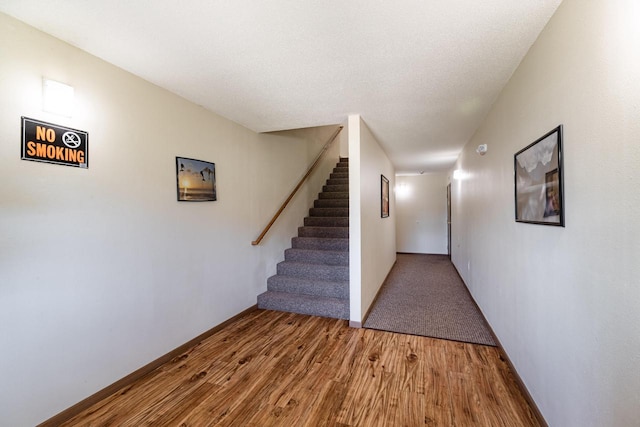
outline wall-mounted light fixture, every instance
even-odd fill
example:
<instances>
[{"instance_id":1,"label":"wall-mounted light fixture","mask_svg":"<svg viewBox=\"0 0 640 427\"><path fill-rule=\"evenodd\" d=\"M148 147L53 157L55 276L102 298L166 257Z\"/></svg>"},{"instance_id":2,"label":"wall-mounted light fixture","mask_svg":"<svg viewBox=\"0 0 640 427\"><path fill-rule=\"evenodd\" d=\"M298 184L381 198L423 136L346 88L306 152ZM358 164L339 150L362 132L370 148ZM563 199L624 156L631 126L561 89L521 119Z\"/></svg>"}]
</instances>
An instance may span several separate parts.
<instances>
[{"instance_id":1,"label":"wall-mounted light fixture","mask_svg":"<svg viewBox=\"0 0 640 427\"><path fill-rule=\"evenodd\" d=\"M67 117L71 117L73 113L74 99L74 88L68 85L55 81L43 78L43 111L52 113Z\"/></svg>"},{"instance_id":2,"label":"wall-mounted light fixture","mask_svg":"<svg viewBox=\"0 0 640 427\"><path fill-rule=\"evenodd\" d=\"M488 148L487 144L482 144L478 146L476 150L477 153L482 156L485 155L488 150Z\"/></svg>"},{"instance_id":3,"label":"wall-mounted light fixture","mask_svg":"<svg viewBox=\"0 0 640 427\"><path fill-rule=\"evenodd\" d=\"M457 169L453 171L453 179L456 180L461 180L464 178L464 174L463 170L459 169Z\"/></svg>"},{"instance_id":4,"label":"wall-mounted light fixture","mask_svg":"<svg viewBox=\"0 0 640 427\"><path fill-rule=\"evenodd\" d=\"M405 198L409 196L411 192L411 188L404 182L400 182L395 188L396 196L400 198Z\"/></svg>"}]
</instances>

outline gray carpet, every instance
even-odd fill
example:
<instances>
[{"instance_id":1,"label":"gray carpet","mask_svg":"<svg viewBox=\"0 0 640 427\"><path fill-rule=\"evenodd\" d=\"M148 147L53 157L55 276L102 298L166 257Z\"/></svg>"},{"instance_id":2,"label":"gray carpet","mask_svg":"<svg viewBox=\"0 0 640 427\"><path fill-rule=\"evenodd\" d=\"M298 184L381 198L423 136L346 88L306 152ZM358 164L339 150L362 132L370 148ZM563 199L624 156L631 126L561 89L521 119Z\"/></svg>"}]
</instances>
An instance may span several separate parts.
<instances>
[{"instance_id":1,"label":"gray carpet","mask_svg":"<svg viewBox=\"0 0 640 427\"><path fill-rule=\"evenodd\" d=\"M444 255L398 254L396 263L389 275L364 325L368 328L494 346L496 345L485 319L476 306L450 260Z\"/></svg>"}]
</instances>

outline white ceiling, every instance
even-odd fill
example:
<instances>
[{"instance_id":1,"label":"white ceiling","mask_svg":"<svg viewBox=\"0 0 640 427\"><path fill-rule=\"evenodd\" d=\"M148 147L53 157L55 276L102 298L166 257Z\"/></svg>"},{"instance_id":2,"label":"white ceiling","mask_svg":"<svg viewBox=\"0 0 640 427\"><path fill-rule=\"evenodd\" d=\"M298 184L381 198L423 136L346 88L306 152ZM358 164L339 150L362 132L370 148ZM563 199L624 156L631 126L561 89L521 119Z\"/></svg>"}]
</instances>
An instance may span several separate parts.
<instances>
[{"instance_id":1,"label":"white ceiling","mask_svg":"<svg viewBox=\"0 0 640 427\"><path fill-rule=\"evenodd\" d=\"M561 0L400 0L392 1L368 0L227 0L0 0L0 10L227 118L259 132L341 123L350 114L359 113L382 145L400 174L450 169L463 145L468 141Z\"/></svg>"}]
</instances>

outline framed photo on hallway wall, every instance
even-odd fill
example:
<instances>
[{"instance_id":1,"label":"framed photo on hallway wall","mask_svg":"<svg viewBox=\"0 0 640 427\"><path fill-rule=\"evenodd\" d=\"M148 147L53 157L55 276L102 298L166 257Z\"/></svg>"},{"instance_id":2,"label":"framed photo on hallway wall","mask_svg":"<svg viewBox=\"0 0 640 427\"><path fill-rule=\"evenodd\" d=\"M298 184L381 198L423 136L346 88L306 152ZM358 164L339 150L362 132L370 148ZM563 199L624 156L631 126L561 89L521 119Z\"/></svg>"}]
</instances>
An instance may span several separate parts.
<instances>
[{"instance_id":1,"label":"framed photo on hallway wall","mask_svg":"<svg viewBox=\"0 0 640 427\"><path fill-rule=\"evenodd\" d=\"M381 175L381 218L385 218L389 217L389 180L383 175Z\"/></svg>"},{"instance_id":2,"label":"framed photo on hallway wall","mask_svg":"<svg viewBox=\"0 0 640 427\"><path fill-rule=\"evenodd\" d=\"M563 174L562 139L562 125L560 125L514 155L515 195L515 216L516 222L558 226L564 227Z\"/></svg>"},{"instance_id":3,"label":"framed photo on hallway wall","mask_svg":"<svg viewBox=\"0 0 640 427\"><path fill-rule=\"evenodd\" d=\"M199 202L206 201L217 201L217 195L215 169L215 163L193 159L180 157L176 157L177 201Z\"/></svg>"}]
</instances>

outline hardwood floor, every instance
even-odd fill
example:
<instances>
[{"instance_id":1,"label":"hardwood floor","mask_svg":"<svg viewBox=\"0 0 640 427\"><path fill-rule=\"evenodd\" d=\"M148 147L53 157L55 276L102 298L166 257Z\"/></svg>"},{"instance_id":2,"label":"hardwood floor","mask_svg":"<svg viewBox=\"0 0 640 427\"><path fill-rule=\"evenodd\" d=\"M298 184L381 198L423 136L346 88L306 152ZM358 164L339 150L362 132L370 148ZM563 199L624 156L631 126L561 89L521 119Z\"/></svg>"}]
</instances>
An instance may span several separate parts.
<instances>
[{"instance_id":1,"label":"hardwood floor","mask_svg":"<svg viewBox=\"0 0 640 427\"><path fill-rule=\"evenodd\" d=\"M248 314L128 387L122 389L68 421L64 426L291 426L539 426L531 410L522 396L511 373L496 348L372 330L349 328L347 321L262 310L257 310Z\"/></svg>"}]
</instances>

